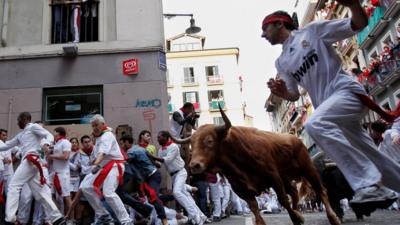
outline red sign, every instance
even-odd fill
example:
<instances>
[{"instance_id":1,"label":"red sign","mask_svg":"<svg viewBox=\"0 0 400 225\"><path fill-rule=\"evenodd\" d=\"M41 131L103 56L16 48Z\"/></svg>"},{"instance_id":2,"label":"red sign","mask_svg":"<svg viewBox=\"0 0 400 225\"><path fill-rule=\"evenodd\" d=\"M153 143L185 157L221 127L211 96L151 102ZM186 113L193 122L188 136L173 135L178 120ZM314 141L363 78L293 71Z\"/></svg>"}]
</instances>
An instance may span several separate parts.
<instances>
[{"instance_id":1,"label":"red sign","mask_svg":"<svg viewBox=\"0 0 400 225\"><path fill-rule=\"evenodd\" d=\"M152 109L144 111L143 110L143 114L144 120L148 120L148 121L156 119L155 118L155 111Z\"/></svg>"},{"instance_id":2,"label":"red sign","mask_svg":"<svg viewBox=\"0 0 400 225\"><path fill-rule=\"evenodd\" d=\"M123 61L122 65L123 67L123 74L126 75L131 75L138 74L139 72L139 70L138 59L131 59Z\"/></svg>"}]
</instances>

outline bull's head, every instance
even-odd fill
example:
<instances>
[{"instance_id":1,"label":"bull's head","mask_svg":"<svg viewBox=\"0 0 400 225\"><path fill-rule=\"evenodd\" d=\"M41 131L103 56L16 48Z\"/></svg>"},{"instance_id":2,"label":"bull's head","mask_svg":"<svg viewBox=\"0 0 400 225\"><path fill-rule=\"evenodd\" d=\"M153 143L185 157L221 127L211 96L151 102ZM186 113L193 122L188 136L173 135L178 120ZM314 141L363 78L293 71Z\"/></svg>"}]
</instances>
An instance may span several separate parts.
<instances>
[{"instance_id":1,"label":"bull's head","mask_svg":"<svg viewBox=\"0 0 400 225\"><path fill-rule=\"evenodd\" d=\"M217 126L208 124L209 125L204 125L198 128L196 132L190 137L185 139L175 139L173 138L175 142L183 144L190 142L192 147L192 156L189 167L190 167L192 173L196 174L204 172L208 167L216 161L217 154L219 146L226 136L231 126L231 122L230 121L220 106L219 107L220 112L225 124Z\"/></svg>"}]
</instances>

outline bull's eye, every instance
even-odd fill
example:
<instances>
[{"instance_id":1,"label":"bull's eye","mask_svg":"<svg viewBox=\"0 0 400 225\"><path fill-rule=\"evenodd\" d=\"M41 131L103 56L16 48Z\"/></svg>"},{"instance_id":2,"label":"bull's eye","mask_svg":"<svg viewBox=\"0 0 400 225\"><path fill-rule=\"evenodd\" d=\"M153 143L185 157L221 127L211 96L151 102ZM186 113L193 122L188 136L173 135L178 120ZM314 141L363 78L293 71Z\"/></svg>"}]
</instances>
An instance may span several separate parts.
<instances>
[{"instance_id":1,"label":"bull's eye","mask_svg":"<svg viewBox=\"0 0 400 225\"><path fill-rule=\"evenodd\" d=\"M213 137L211 136L207 136L204 140L204 142L203 142L206 147L211 147L209 148L213 147L214 143Z\"/></svg>"}]
</instances>

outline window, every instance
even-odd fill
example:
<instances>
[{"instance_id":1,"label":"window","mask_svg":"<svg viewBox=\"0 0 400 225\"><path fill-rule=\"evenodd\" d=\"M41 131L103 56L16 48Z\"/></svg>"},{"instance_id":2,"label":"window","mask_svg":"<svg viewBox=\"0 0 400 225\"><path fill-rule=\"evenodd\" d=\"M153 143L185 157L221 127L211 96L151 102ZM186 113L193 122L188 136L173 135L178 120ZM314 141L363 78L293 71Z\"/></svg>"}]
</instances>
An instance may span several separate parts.
<instances>
[{"instance_id":1,"label":"window","mask_svg":"<svg viewBox=\"0 0 400 225\"><path fill-rule=\"evenodd\" d=\"M220 104L221 108L225 108L225 104L223 92L222 90L211 90L213 91L209 91L208 94L209 106L210 110L219 110L219 106Z\"/></svg>"},{"instance_id":2,"label":"window","mask_svg":"<svg viewBox=\"0 0 400 225\"><path fill-rule=\"evenodd\" d=\"M103 114L103 107L102 86L90 86L86 87L58 88L43 89L43 111L42 119L50 125L65 124L83 124L88 123L91 116L95 114Z\"/></svg>"},{"instance_id":3,"label":"window","mask_svg":"<svg viewBox=\"0 0 400 225\"><path fill-rule=\"evenodd\" d=\"M201 46L200 43L196 42L192 42L194 43L189 43L173 44L172 47L172 51L186 51L197 50L201 50Z\"/></svg>"},{"instance_id":4,"label":"window","mask_svg":"<svg viewBox=\"0 0 400 225\"><path fill-rule=\"evenodd\" d=\"M51 43L55 44L58 43L66 43L71 42L75 43L82 42L89 42L98 41L98 15L99 17L98 8L99 0L86 0L88 1L74 0L69 1L61 0L52 0L51 3L52 18L51 31Z\"/></svg>"},{"instance_id":5,"label":"window","mask_svg":"<svg viewBox=\"0 0 400 225\"><path fill-rule=\"evenodd\" d=\"M195 83L195 81L194 68L192 67L185 67L184 70L184 83L186 84L190 84Z\"/></svg>"},{"instance_id":6,"label":"window","mask_svg":"<svg viewBox=\"0 0 400 225\"><path fill-rule=\"evenodd\" d=\"M392 110L390 104L389 100L390 99L386 98L381 105L381 107L385 110Z\"/></svg>"},{"instance_id":7,"label":"window","mask_svg":"<svg viewBox=\"0 0 400 225\"><path fill-rule=\"evenodd\" d=\"M218 125L224 125L224 121L222 117L213 117L213 124Z\"/></svg>"},{"instance_id":8,"label":"window","mask_svg":"<svg viewBox=\"0 0 400 225\"><path fill-rule=\"evenodd\" d=\"M192 92L184 92L183 95L183 104L187 102L189 102L193 104L196 111L198 111L200 110L199 99L198 92L194 91Z\"/></svg>"},{"instance_id":9,"label":"window","mask_svg":"<svg viewBox=\"0 0 400 225\"><path fill-rule=\"evenodd\" d=\"M206 66L205 69L207 78L207 82L210 83L221 83L223 81L221 75L220 75L218 70L218 66Z\"/></svg>"},{"instance_id":10,"label":"window","mask_svg":"<svg viewBox=\"0 0 400 225\"><path fill-rule=\"evenodd\" d=\"M390 32L390 30L388 33L384 35L384 36L381 40L381 44L382 48L381 48L383 51L384 46L389 46L390 48L394 48L395 44L394 43L393 38Z\"/></svg>"},{"instance_id":11,"label":"window","mask_svg":"<svg viewBox=\"0 0 400 225\"><path fill-rule=\"evenodd\" d=\"M379 57L378 50L376 46L372 51L368 53L368 57L371 62L371 59L375 59L375 58Z\"/></svg>"}]
</instances>

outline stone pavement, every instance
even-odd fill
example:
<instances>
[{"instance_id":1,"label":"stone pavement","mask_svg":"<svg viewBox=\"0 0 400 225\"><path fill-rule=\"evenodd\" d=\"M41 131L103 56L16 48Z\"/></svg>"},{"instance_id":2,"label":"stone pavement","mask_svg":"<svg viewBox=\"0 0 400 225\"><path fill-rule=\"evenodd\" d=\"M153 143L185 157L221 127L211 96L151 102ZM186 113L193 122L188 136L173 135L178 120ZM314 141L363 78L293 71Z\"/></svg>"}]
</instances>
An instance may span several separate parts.
<instances>
[{"instance_id":1,"label":"stone pavement","mask_svg":"<svg viewBox=\"0 0 400 225\"><path fill-rule=\"evenodd\" d=\"M351 211L347 211L345 217L344 225L400 225L400 211L379 210L375 212L369 217L365 217L364 221L357 221L355 215ZM264 219L268 225L292 225L289 217L285 212L280 214L275 214L263 215ZM253 217L233 216L229 218L217 223L212 223L212 225L254 225ZM308 213L304 214L305 219L305 225L330 225L324 213Z\"/></svg>"}]
</instances>

